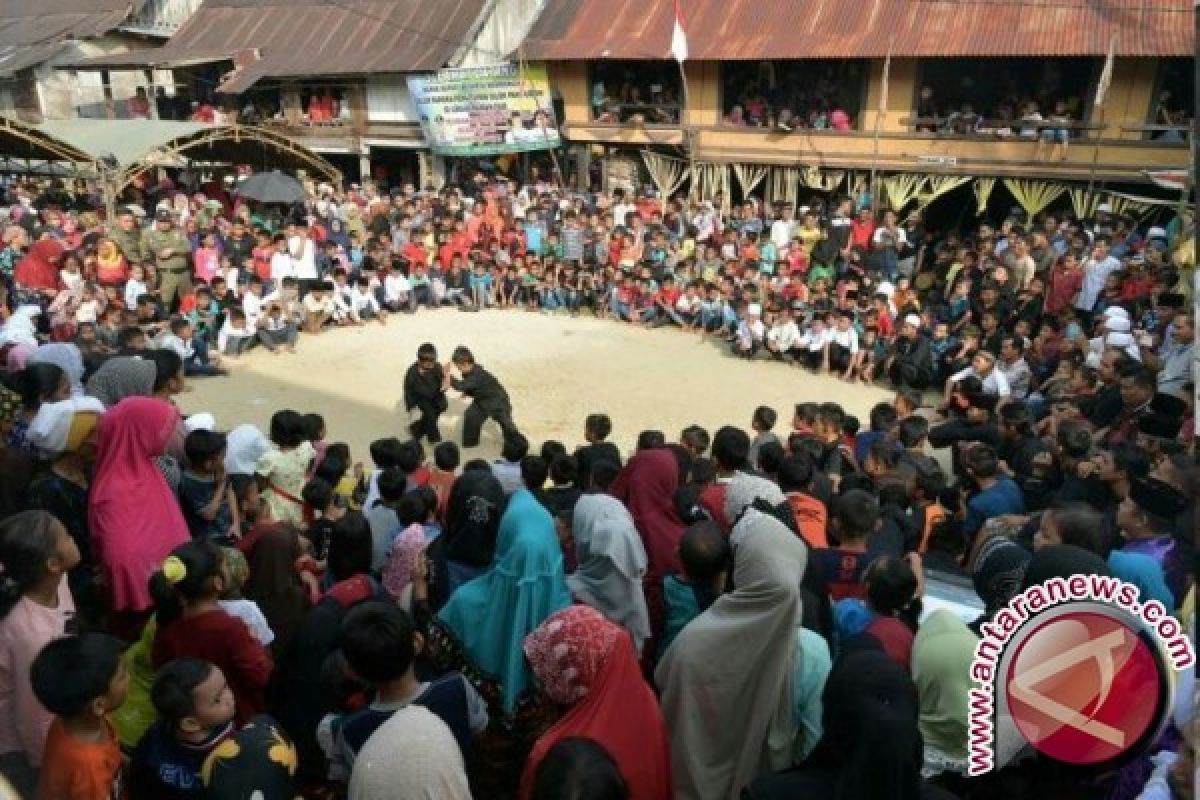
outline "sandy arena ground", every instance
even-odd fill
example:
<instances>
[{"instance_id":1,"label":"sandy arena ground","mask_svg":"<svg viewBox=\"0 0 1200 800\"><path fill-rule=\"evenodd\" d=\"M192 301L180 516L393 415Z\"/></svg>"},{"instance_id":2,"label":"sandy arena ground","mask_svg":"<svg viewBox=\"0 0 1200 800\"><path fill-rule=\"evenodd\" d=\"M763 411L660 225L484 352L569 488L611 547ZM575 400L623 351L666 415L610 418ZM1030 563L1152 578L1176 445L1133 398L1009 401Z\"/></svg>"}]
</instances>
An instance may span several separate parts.
<instances>
[{"instance_id":1,"label":"sandy arena ground","mask_svg":"<svg viewBox=\"0 0 1200 800\"><path fill-rule=\"evenodd\" d=\"M892 397L889 392L762 360L748 362L731 357L724 342L668 328L649 330L583 316L577 319L517 311L489 311L472 314L447 310L389 317L389 322L301 337L296 354L271 354L260 347L233 363L231 377L190 379L191 390L177 398L184 413L212 412L223 431L248 421L267 431L271 413L285 407L324 415L330 441L348 442L354 459L369 463L368 442L387 435L407 436L402 397L403 376L421 342L433 341L443 362L459 343L472 348L478 362L497 375L512 397L515 422L536 448L546 439L558 439L571 448L582 442L584 417L591 412L607 412L615 423L612 439L625 454L632 451L639 431L659 428L672 442L688 424L698 423L712 432L725 423L749 429L752 412L761 403L775 408L779 415L778 434L789 431L793 405L803 401L838 401L866 427L869 408L878 401ZM451 392L449 412L441 417L442 434L460 442L463 401ZM464 453L464 458L495 458L500 448L499 427L488 421L480 447Z\"/></svg>"}]
</instances>

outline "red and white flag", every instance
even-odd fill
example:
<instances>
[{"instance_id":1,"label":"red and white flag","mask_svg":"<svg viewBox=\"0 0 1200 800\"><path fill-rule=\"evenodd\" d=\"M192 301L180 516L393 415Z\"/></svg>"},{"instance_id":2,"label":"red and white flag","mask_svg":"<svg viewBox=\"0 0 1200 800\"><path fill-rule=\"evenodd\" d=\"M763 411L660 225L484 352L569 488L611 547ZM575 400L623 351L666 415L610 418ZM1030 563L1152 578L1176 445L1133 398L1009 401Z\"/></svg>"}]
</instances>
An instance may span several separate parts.
<instances>
[{"instance_id":1,"label":"red and white flag","mask_svg":"<svg viewBox=\"0 0 1200 800\"><path fill-rule=\"evenodd\" d=\"M674 5L674 23L671 44L671 53L678 62L683 63L688 57L688 46L681 7L680 0L675 0Z\"/></svg>"}]
</instances>

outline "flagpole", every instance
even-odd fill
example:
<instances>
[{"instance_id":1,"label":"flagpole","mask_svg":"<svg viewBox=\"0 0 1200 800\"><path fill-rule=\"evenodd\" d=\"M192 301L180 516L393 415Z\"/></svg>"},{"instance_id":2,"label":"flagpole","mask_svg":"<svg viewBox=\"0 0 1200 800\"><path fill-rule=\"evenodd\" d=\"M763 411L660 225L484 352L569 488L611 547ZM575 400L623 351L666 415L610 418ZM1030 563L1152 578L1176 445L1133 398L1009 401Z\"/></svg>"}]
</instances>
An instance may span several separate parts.
<instances>
[{"instance_id":1,"label":"flagpole","mask_svg":"<svg viewBox=\"0 0 1200 800\"><path fill-rule=\"evenodd\" d=\"M1097 118L1097 139L1092 144L1093 153L1089 171L1088 187L1087 192L1090 197L1094 189L1096 172L1098 167L1100 140L1104 132L1103 124L1105 119L1104 102L1111 80L1115 57L1116 34L1113 34L1110 39L1108 54L1097 89L1097 94L1094 100Z\"/></svg>"},{"instance_id":2,"label":"flagpole","mask_svg":"<svg viewBox=\"0 0 1200 800\"><path fill-rule=\"evenodd\" d=\"M673 7L674 14L671 45L671 53L677 62L681 80L682 102L679 119L685 152L688 160L689 177L692 184L689 188L689 194L695 191L695 159L692 130L689 121L691 110L690 94L685 65L688 54L688 45L680 0L675 0Z\"/></svg>"},{"instance_id":3,"label":"flagpole","mask_svg":"<svg viewBox=\"0 0 1200 800\"><path fill-rule=\"evenodd\" d=\"M889 40L889 44L883 70L880 103L874 125L870 184L867 191L871 192L872 212L878 211L879 199L879 193L877 183L877 175L880 133L882 119L885 114L888 97L888 86L890 78L890 66L895 40L894 34Z\"/></svg>"}]
</instances>

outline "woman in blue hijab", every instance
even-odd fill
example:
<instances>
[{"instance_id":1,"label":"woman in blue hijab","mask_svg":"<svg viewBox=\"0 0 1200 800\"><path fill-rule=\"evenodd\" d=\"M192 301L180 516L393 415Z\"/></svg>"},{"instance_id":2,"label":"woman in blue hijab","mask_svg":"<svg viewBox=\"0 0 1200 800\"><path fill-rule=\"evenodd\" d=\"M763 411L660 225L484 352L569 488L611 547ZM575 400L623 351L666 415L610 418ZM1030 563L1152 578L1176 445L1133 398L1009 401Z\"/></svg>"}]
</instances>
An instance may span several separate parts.
<instances>
[{"instance_id":1,"label":"woman in blue hijab","mask_svg":"<svg viewBox=\"0 0 1200 800\"><path fill-rule=\"evenodd\" d=\"M461 644L467 658L483 673L499 682L503 712L512 714L523 692L533 683L522 647L523 639L553 613L570 605L571 599L565 580L562 554L553 518L528 490L520 490L511 497L500 524L495 556L490 569L482 575L466 583L453 593L438 615L440 621Z\"/></svg>"}]
</instances>

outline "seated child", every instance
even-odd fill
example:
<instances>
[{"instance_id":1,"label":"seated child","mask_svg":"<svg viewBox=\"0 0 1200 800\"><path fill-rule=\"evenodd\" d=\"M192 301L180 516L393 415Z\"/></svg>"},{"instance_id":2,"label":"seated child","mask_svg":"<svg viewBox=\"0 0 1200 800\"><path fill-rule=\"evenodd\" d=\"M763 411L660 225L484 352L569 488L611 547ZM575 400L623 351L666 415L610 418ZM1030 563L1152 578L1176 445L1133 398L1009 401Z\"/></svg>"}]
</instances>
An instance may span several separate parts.
<instances>
[{"instance_id":1,"label":"seated child","mask_svg":"<svg viewBox=\"0 0 1200 800\"><path fill-rule=\"evenodd\" d=\"M402 606L408 606L408 591L414 566L428 544L440 535L442 529L436 518L437 497L431 488L425 487L405 494L396 505L396 515L399 527L392 537L391 545L382 574L383 583L389 594L399 600Z\"/></svg>"},{"instance_id":2,"label":"seated child","mask_svg":"<svg viewBox=\"0 0 1200 800\"><path fill-rule=\"evenodd\" d=\"M679 543L680 574L665 576L663 584L665 607L665 624L658 650L660 658L686 624L707 609L723 592L731 560L731 553L728 541L714 521L706 520L691 525L684 533Z\"/></svg>"},{"instance_id":3,"label":"seated child","mask_svg":"<svg viewBox=\"0 0 1200 800\"><path fill-rule=\"evenodd\" d=\"M219 352L224 355L236 357L247 351L254 343L256 336L254 331L248 326L245 314L242 309L234 307L227 310L225 320L218 334L217 340Z\"/></svg>"},{"instance_id":4,"label":"seated child","mask_svg":"<svg viewBox=\"0 0 1200 800\"><path fill-rule=\"evenodd\" d=\"M32 664L31 679L33 690L40 703L55 716L46 739L37 793L38 800L109 800L122 798L122 756L117 734L109 715L124 703L128 685L128 674L121 659L122 642L110 636L90 633L54 639L44 647Z\"/></svg>"},{"instance_id":5,"label":"seated child","mask_svg":"<svg viewBox=\"0 0 1200 800\"><path fill-rule=\"evenodd\" d=\"M193 538L209 540L224 546L232 545L240 536L240 527L237 512L237 502L225 471L226 438L224 434L203 429L198 429L188 434L184 442L184 449L188 467L181 474L178 492L181 507Z\"/></svg>"},{"instance_id":6,"label":"seated child","mask_svg":"<svg viewBox=\"0 0 1200 800\"><path fill-rule=\"evenodd\" d=\"M318 735L331 761L341 762L347 775L352 770L356 756L372 734L391 718L396 711L410 705L422 705L441 719L455 736L465 761L470 762L473 738L487 727L489 719L484 701L468 681L458 672L449 672L429 683L417 679L415 664L424 647L424 642L409 614L393 605L378 601L359 604L346 615L341 627L341 651L350 670L373 688L373 701L366 708L338 717L324 719Z\"/></svg>"}]
</instances>

